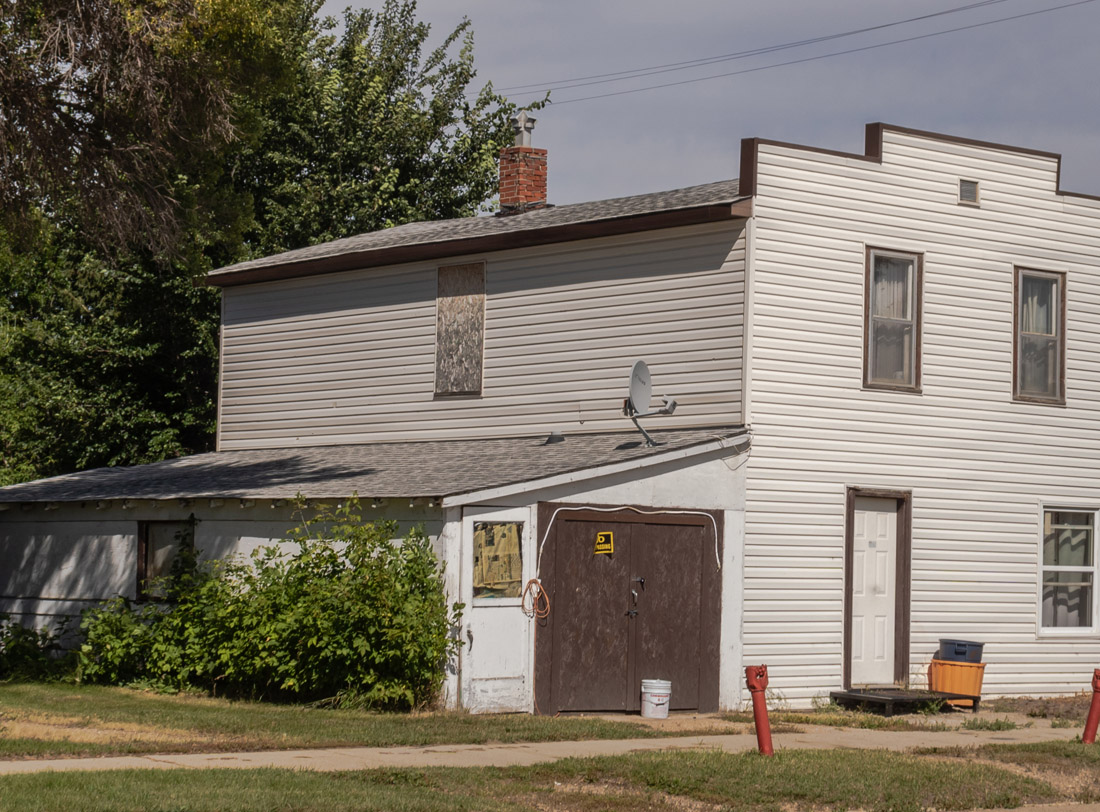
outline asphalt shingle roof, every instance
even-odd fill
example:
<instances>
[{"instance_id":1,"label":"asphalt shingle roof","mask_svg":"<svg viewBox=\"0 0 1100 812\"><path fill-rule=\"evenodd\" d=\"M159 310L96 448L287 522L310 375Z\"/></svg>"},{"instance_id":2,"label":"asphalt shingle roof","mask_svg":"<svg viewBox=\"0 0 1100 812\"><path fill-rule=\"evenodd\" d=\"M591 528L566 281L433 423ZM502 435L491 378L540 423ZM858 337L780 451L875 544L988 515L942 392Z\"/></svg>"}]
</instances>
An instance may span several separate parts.
<instances>
[{"instance_id":1,"label":"asphalt shingle roof","mask_svg":"<svg viewBox=\"0 0 1100 812\"><path fill-rule=\"evenodd\" d=\"M133 467L101 468L0 488L0 503L86 501L91 500L205 498L292 498L298 494L310 498L343 498L355 493L367 497L443 497L524 482L611 464L648 458L744 434L742 426L650 431L661 445L647 448L638 432L570 434L560 443L545 445L545 437L384 443L287 449L227 451L203 454Z\"/></svg>"},{"instance_id":2,"label":"asphalt shingle roof","mask_svg":"<svg viewBox=\"0 0 1100 812\"><path fill-rule=\"evenodd\" d=\"M221 268L208 275L207 280L217 284L219 277L230 276L245 271L271 268L384 249L409 247L510 234L716 205L729 204L741 199L738 180L734 179L668 191L544 208L516 215L472 217L411 223L290 251Z\"/></svg>"}]
</instances>

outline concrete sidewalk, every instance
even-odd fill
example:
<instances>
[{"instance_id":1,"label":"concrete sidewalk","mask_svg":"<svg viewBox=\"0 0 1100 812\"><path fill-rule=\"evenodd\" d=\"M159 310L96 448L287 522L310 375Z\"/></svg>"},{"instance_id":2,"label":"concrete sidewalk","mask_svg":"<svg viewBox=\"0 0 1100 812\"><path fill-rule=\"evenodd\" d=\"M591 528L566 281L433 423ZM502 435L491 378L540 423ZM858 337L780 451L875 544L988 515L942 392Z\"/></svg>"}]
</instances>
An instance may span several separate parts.
<instances>
[{"instance_id":1,"label":"concrete sidewalk","mask_svg":"<svg viewBox=\"0 0 1100 812\"><path fill-rule=\"evenodd\" d=\"M663 749L716 748L731 752L756 749L755 735L731 734L638 739L475 745L439 745L420 747L359 747L227 753L159 755L8 761L0 762L0 775L49 771L110 770L114 769L241 768L269 767L329 771L438 766L461 767L528 765L565 758L613 755ZM1074 729L1056 729L1044 726L1002 731L888 731L806 726L799 732L774 734L775 749L881 749L901 751L916 747L974 746L985 743L1018 743L1073 739L1080 732ZM1072 809L1100 811L1100 806L1077 806Z\"/></svg>"}]
</instances>

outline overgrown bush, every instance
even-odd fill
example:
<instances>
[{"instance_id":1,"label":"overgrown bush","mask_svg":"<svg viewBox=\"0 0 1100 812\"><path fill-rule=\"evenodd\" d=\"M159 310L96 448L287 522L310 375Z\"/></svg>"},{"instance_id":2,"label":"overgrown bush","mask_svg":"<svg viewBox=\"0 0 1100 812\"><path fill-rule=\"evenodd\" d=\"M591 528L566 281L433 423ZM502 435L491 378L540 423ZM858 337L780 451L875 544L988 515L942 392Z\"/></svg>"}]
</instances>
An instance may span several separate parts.
<instances>
[{"instance_id":1,"label":"overgrown bush","mask_svg":"<svg viewBox=\"0 0 1100 812\"><path fill-rule=\"evenodd\" d=\"M57 676L64 670L66 663L62 657L58 636L47 629L32 629L12 620L9 614L0 613L0 680L39 680Z\"/></svg>"},{"instance_id":2,"label":"overgrown bush","mask_svg":"<svg viewBox=\"0 0 1100 812\"><path fill-rule=\"evenodd\" d=\"M356 499L335 508L321 507L312 521L304 521L286 537L292 551L276 546L257 550L251 562L222 561L197 564L192 556L180 556L165 588L170 600L160 605L134 605L120 598L84 613L81 626L85 639L80 652L79 679L89 682L124 684L138 679L176 688L195 686L220 694L295 701L324 701L380 707L415 707L433 702L441 688L444 664L459 645L450 630L460 617L461 604L447 607L440 570L427 537L417 528L398 541L396 522L364 522Z\"/></svg>"}]
</instances>

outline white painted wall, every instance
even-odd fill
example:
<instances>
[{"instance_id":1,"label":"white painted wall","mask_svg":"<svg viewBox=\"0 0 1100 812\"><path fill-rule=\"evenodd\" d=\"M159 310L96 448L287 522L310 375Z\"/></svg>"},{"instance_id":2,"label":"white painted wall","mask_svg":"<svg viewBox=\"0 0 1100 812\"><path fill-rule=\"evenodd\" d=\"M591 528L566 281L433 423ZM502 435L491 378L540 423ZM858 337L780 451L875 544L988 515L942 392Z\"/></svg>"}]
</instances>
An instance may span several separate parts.
<instances>
[{"instance_id":1,"label":"white painted wall","mask_svg":"<svg viewBox=\"0 0 1100 812\"><path fill-rule=\"evenodd\" d=\"M940 636L985 641L986 695L1082 691L1100 657L1100 636L1057 637L1037 633L1037 596L1041 503L1100 506L1100 326L1100 201L1056 195L1056 162L1050 158L886 131L882 163L767 144L760 145L753 236L750 397L754 440L747 475L744 656L769 665L772 686L797 705L841 685L844 504L846 485L913 491L912 680L921 683ZM864 254L866 246L924 253L923 391L919 394L862 389ZM1013 265L1068 273L1067 397L1065 407L1012 402ZM981 208L956 203L960 177L981 182Z\"/></svg>"},{"instance_id":2,"label":"white painted wall","mask_svg":"<svg viewBox=\"0 0 1100 812\"><path fill-rule=\"evenodd\" d=\"M238 500L224 500L222 505L211 506L209 500L195 500L192 504L139 502L129 510L116 504L98 510L93 502L68 504L48 511L39 506L27 511L17 510L0 513L0 612L7 612L25 625L54 626L68 617L73 628L81 610L118 595L134 599L137 587L137 534L139 521L185 521L193 513L197 520L194 542L202 558L250 557L254 549L275 544L301 521L287 505L275 507L261 500L249 507L240 507ZM374 511L364 508L366 518L397 519L402 534L419 524L432 539L438 557L444 558L440 537L443 526L443 511L419 505L410 509L407 502L395 502Z\"/></svg>"},{"instance_id":3,"label":"white painted wall","mask_svg":"<svg viewBox=\"0 0 1100 812\"><path fill-rule=\"evenodd\" d=\"M650 364L656 394L675 395L680 408L661 423L668 428L740 422L743 244L741 225L723 224L680 228L330 275L228 288L223 293L219 446L222 450L402 440L443 439L541 434L554 427L574 431L617 430L631 363L641 357ZM483 393L480 397L434 398L436 267L478 260L486 263L486 314Z\"/></svg>"}]
</instances>

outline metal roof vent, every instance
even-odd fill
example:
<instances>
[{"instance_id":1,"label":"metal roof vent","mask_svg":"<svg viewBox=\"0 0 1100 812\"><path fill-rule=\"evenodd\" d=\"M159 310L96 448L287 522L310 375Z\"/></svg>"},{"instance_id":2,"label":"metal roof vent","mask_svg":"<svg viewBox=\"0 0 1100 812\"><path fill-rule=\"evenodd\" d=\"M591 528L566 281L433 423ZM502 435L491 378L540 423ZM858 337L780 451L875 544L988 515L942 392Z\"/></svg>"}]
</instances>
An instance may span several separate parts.
<instances>
[{"instance_id":1,"label":"metal roof vent","mask_svg":"<svg viewBox=\"0 0 1100 812\"><path fill-rule=\"evenodd\" d=\"M972 180L960 179L959 184L959 195L958 202L961 204L972 205L976 206L979 205L979 185L978 181Z\"/></svg>"}]
</instances>

